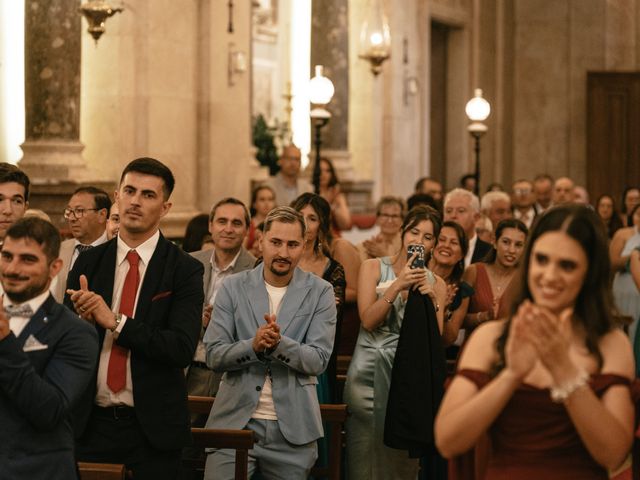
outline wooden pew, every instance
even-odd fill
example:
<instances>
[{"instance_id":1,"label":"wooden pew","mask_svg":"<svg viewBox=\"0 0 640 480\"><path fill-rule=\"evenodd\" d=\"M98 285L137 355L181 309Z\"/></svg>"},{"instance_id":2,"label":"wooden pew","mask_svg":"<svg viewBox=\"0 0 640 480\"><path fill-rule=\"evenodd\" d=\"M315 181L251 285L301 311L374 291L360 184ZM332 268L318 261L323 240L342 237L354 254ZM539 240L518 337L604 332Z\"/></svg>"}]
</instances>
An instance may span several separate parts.
<instances>
[{"instance_id":1,"label":"wooden pew","mask_svg":"<svg viewBox=\"0 0 640 480\"><path fill-rule=\"evenodd\" d=\"M254 433L249 430L236 430L216 429L192 428L191 430L195 447L204 448L217 448L232 449L236 450L235 461L235 480L248 480L248 451L253 448L255 441Z\"/></svg>"},{"instance_id":2,"label":"wooden pew","mask_svg":"<svg viewBox=\"0 0 640 480\"><path fill-rule=\"evenodd\" d=\"M344 443L344 423L347 417L347 408L345 404L322 404L320 407L322 420L331 426L329 444L329 465L323 468L319 467L313 467L311 474L318 477L325 476L332 480L339 480L341 469L342 451ZM191 413L209 413L215 399L214 397L189 396L189 409ZM192 429L192 432L199 430L204 429ZM233 448L231 447L214 447L217 448Z\"/></svg>"},{"instance_id":3,"label":"wooden pew","mask_svg":"<svg viewBox=\"0 0 640 480\"><path fill-rule=\"evenodd\" d=\"M124 480L126 471L124 464L89 463L91 462L78 462L78 469L81 480Z\"/></svg>"}]
</instances>

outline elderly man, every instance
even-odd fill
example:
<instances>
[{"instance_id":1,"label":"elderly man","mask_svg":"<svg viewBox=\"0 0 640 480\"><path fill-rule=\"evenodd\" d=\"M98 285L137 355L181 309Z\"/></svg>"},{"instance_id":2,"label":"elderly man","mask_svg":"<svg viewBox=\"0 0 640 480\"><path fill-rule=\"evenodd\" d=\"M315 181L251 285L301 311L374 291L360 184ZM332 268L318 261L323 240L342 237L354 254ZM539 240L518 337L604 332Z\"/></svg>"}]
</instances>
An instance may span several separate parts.
<instances>
[{"instance_id":1,"label":"elderly man","mask_svg":"<svg viewBox=\"0 0 640 480\"><path fill-rule=\"evenodd\" d=\"M63 262L62 268L52 284L52 292L57 302L62 302L64 298L68 274L80 253L104 243L108 240L106 229L111 205L111 201L108 194L104 190L90 186L77 188L72 195L67 206L64 211L64 216L69 225L73 238L63 241L60 247L60 256Z\"/></svg>"},{"instance_id":2,"label":"elderly man","mask_svg":"<svg viewBox=\"0 0 640 480\"><path fill-rule=\"evenodd\" d=\"M307 180L300 178L301 158L301 151L293 145L285 146L278 161L281 170L274 176L269 178L264 184L272 188L275 193L275 201L277 206L288 206L302 193L314 191L313 187Z\"/></svg>"},{"instance_id":3,"label":"elderly man","mask_svg":"<svg viewBox=\"0 0 640 480\"><path fill-rule=\"evenodd\" d=\"M537 213L534 205L535 201L535 196L533 190L533 184L529 181L525 179L520 179L513 183L512 188L512 196L513 214L514 218L522 221L529 228L530 228Z\"/></svg>"},{"instance_id":4,"label":"elderly man","mask_svg":"<svg viewBox=\"0 0 640 480\"><path fill-rule=\"evenodd\" d=\"M297 268L303 252L306 226L303 216L289 207L278 207L270 212L265 220L262 242L263 263L252 270L239 273L225 280L216 298L212 319L204 338L207 349L207 364L224 375L206 428L251 429L259 439L249 454L249 477L258 466L264 478L306 479L317 457L317 439L324 435L316 390L317 378L327 367L332 350L336 323L336 305L332 286L316 275ZM205 479L229 480L234 478L235 455L233 450L216 450L207 458Z\"/></svg>"},{"instance_id":5,"label":"elderly man","mask_svg":"<svg viewBox=\"0 0 640 480\"><path fill-rule=\"evenodd\" d=\"M481 240L477 236L475 228L477 220L480 218L480 204L478 198L474 194L467 190L460 188L456 188L451 191L445 196L444 205L444 221L452 221L458 223L463 229L467 237L469 246L467 255L464 260L465 267L472 263L480 262L491 249L490 244Z\"/></svg>"},{"instance_id":6,"label":"elderly man","mask_svg":"<svg viewBox=\"0 0 640 480\"><path fill-rule=\"evenodd\" d=\"M555 181L553 189L553 205L559 205L566 204L574 202L574 189L575 185L572 179L568 177L560 177Z\"/></svg>"},{"instance_id":7,"label":"elderly man","mask_svg":"<svg viewBox=\"0 0 640 480\"><path fill-rule=\"evenodd\" d=\"M481 201L481 212L488 217L492 224L494 232L499 222L512 217L511 200L507 193L500 191L491 191L483 195Z\"/></svg>"}]
</instances>

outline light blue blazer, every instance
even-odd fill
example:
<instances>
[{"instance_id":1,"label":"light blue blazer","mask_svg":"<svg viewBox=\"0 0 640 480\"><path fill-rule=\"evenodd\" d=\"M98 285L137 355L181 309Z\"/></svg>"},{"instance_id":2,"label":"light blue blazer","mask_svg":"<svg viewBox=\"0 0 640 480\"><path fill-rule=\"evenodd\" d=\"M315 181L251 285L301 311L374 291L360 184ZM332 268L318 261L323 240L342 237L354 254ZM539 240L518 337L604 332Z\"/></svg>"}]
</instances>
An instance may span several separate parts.
<instances>
[{"instance_id":1,"label":"light blue blazer","mask_svg":"<svg viewBox=\"0 0 640 480\"><path fill-rule=\"evenodd\" d=\"M336 321L335 296L331 285L317 276L296 268L281 303L280 310L276 320L280 327L281 340L276 349L268 355L260 354L261 359L253 350L252 343L258 328L265 323L264 315L269 312L269 300L263 277L263 265L234 275L226 279L216 297L212 318L203 339L207 350L207 365L215 371L224 373L215 402L206 425L207 428L244 429L256 409L269 362L272 370L273 400L281 433L291 443L297 445L305 444L324 436L316 390L317 376L325 370L332 352Z\"/></svg>"}]
</instances>

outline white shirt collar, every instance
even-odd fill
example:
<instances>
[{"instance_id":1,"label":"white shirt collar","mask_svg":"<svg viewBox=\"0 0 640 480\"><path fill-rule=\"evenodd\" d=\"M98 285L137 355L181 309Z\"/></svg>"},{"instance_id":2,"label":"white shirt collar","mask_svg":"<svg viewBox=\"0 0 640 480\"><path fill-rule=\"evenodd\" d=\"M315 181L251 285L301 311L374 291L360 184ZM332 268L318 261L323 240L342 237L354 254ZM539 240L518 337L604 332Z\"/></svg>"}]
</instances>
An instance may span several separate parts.
<instances>
[{"instance_id":1,"label":"white shirt collar","mask_svg":"<svg viewBox=\"0 0 640 480\"><path fill-rule=\"evenodd\" d=\"M218 267L215 261L215 249L216 248L212 249L212 254L210 259L210 263L213 270L224 272L234 268L237 261L241 252L242 248L241 247L234 258L225 269L221 270Z\"/></svg>"},{"instance_id":2,"label":"white shirt collar","mask_svg":"<svg viewBox=\"0 0 640 480\"><path fill-rule=\"evenodd\" d=\"M139 256L144 265L148 265L151 258L156 248L160 235L160 231L156 229L156 232L148 239L137 247L133 248L127 245L118 234L117 241L117 265L120 265L126 258L127 253L131 250L135 250Z\"/></svg>"},{"instance_id":3,"label":"white shirt collar","mask_svg":"<svg viewBox=\"0 0 640 480\"><path fill-rule=\"evenodd\" d=\"M50 294L49 289L46 289L43 293L25 302L18 304L13 304L7 295L4 295L3 306L6 307L10 305L20 306L23 305L28 304L31 308L34 313L40 308L47 299Z\"/></svg>"},{"instance_id":4,"label":"white shirt collar","mask_svg":"<svg viewBox=\"0 0 640 480\"><path fill-rule=\"evenodd\" d=\"M89 245L94 247L100 245L104 243L108 240L107 235L106 228L105 230L101 236ZM76 239L75 240L74 248L78 245L84 245Z\"/></svg>"}]
</instances>

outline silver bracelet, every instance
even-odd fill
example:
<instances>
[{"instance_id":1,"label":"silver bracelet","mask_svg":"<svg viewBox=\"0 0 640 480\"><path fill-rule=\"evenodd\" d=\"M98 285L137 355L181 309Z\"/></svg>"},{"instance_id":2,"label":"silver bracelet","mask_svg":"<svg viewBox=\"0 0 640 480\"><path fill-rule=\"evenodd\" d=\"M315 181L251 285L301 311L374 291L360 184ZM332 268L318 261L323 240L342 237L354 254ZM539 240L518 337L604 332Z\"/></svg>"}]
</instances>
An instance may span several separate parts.
<instances>
[{"instance_id":1,"label":"silver bracelet","mask_svg":"<svg viewBox=\"0 0 640 480\"><path fill-rule=\"evenodd\" d=\"M588 383L590 376L585 370L581 370L575 378L559 386L553 386L550 391L551 400L556 403L562 403L566 400L578 389L584 386Z\"/></svg>"}]
</instances>

